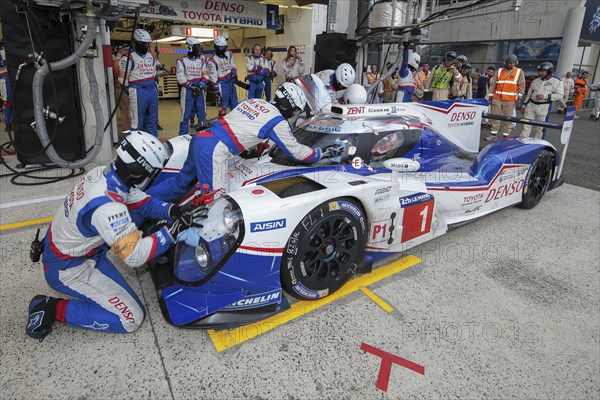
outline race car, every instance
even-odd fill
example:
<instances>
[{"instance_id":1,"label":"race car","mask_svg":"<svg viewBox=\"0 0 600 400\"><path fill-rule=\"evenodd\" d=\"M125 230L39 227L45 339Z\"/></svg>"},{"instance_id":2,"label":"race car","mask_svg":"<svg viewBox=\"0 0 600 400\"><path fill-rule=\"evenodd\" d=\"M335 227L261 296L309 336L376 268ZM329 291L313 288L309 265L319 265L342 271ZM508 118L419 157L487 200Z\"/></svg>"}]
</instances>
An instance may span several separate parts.
<instances>
[{"instance_id":1,"label":"race car","mask_svg":"<svg viewBox=\"0 0 600 400\"><path fill-rule=\"evenodd\" d=\"M199 328L236 326L265 318L290 306L283 292L300 299L316 299L330 295L356 274L369 272L374 262L398 253L444 234L452 227L513 205L530 208L538 204L546 192L562 184L561 172L573 122L574 108L569 109L560 130L546 132L545 140L512 137L502 139L479 150L481 118L487 107L485 99L434 102L344 106L332 106L332 113L317 115L294 131L297 139L308 146L335 149L334 156L311 166L297 165L276 146L266 155L252 159L236 158L230 185L231 191L213 202L203 228L193 231L170 252L168 259L150 266L164 317L174 325ZM174 151L162 178L177 171L185 160L188 138L179 137L169 141Z\"/></svg>"}]
</instances>

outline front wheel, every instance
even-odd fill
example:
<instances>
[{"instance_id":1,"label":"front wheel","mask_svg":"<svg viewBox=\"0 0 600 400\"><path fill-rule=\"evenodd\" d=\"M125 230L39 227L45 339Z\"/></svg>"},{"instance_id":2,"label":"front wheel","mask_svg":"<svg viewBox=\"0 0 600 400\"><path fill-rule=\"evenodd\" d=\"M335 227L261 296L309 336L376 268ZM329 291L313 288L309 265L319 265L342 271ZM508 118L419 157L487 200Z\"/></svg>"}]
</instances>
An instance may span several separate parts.
<instances>
[{"instance_id":1,"label":"front wheel","mask_svg":"<svg viewBox=\"0 0 600 400\"><path fill-rule=\"evenodd\" d=\"M549 150L542 150L539 154L531 166L526 177L523 190L522 201L519 207L526 209L530 209L536 206L541 200L548 188L550 181L554 165L554 156Z\"/></svg>"},{"instance_id":2,"label":"front wheel","mask_svg":"<svg viewBox=\"0 0 600 400\"><path fill-rule=\"evenodd\" d=\"M323 203L315 208L303 218L293 231L286 245L282 259L281 268L281 279L283 288L293 296L302 299L316 299L324 297L338 290L356 271L362 259L365 247L366 218L360 206L350 199L340 198Z\"/></svg>"}]
</instances>

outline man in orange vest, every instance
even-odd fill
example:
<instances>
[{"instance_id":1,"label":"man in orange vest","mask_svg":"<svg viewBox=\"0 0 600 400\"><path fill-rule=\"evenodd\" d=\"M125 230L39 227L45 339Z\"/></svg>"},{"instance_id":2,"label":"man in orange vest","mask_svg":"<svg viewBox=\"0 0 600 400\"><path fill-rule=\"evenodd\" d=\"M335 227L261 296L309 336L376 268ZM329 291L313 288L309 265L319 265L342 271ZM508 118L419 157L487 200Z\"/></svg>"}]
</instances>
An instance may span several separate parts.
<instances>
[{"instance_id":1,"label":"man in orange vest","mask_svg":"<svg viewBox=\"0 0 600 400\"><path fill-rule=\"evenodd\" d=\"M576 113L580 110L583 100L584 99L588 89L587 86L587 82L586 80L590 74L584 70L580 72L580 75L575 82L574 87L574 98L573 105L576 106ZM574 117L578 118L577 116Z\"/></svg>"},{"instance_id":2,"label":"man in orange vest","mask_svg":"<svg viewBox=\"0 0 600 400\"><path fill-rule=\"evenodd\" d=\"M491 113L506 116L511 116L515 115L515 107L520 108L525 91L525 78L522 69L516 67L518 60L517 56L513 54L509 54L504 58L505 66L498 69L494 77L490 81L490 87L488 95L488 100L491 104ZM492 120L491 135L485 139L488 141L495 141L500 128L504 137L509 136L511 129L511 123L507 121Z\"/></svg>"}]
</instances>

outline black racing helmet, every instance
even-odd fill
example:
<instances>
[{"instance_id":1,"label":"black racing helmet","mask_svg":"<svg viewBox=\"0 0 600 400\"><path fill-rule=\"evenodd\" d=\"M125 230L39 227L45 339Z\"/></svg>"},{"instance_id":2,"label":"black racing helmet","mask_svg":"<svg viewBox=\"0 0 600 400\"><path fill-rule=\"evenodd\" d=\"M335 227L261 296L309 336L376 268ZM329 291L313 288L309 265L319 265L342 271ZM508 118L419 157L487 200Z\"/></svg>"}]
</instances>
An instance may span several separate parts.
<instances>
[{"instance_id":1,"label":"black racing helmet","mask_svg":"<svg viewBox=\"0 0 600 400\"><path fill-rule=\"evenodd\" d=\"M453 51L448 51L447 53L446 51L444 58L450 60L450 61L454 61L457 57L457 53Z\"/></svg>"}]
</instances>

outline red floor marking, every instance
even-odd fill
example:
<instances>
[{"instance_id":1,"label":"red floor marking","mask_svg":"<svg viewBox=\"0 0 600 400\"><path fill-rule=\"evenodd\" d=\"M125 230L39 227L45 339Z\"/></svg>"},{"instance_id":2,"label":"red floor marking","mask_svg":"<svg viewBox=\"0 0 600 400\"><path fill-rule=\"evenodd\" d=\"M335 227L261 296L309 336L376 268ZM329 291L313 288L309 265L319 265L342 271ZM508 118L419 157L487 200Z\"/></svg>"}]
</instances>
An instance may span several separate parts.
<instances>
[{"instance_id":1,"label":"red floor marking","mask_svg":"<svg viewBox=\"0 0 600 400\"><path fill-rule=\"evenodd\" d=\"M16 155L16 152L12 151L11 152L7 152L3 150L1 151L0 152L0 156L12 156Z\"/></svg>"},{"instance_id":2,"label":"red floor marking","mask_svg":"<svg viewBox=\"0 0 600 400\"><path fill-rule=\"evenodd\" d=\"M376 348L362 342L361 346L361 350L372 354L381 358L382 359L378 377L376 384L376 388L387 392L392 365L394 363L418 373L424 375L425 370L423 366L420 365L382 350Z\"/></svg>"}]
</instances>

